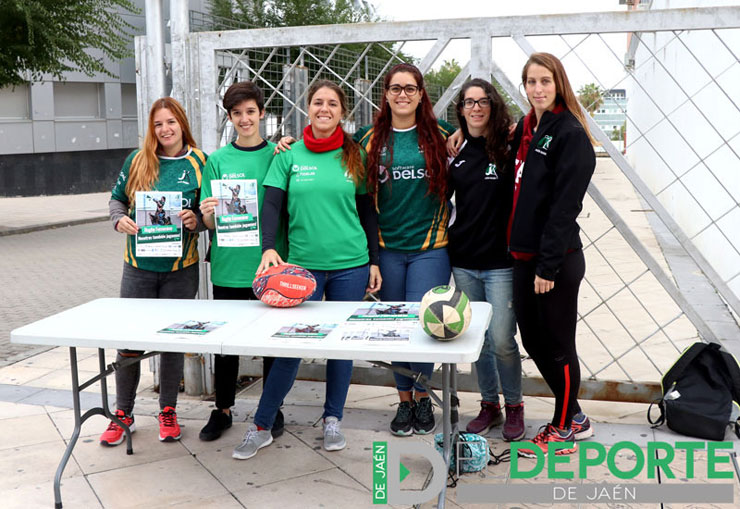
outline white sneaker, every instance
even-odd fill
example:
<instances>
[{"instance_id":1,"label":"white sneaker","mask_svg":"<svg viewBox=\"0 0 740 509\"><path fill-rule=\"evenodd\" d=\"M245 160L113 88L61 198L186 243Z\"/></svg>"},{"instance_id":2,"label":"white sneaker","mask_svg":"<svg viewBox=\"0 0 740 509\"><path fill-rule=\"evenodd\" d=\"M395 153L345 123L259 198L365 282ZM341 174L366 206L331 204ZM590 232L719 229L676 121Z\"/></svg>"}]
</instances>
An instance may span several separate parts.
<instances>
[{"instance_id":1,"label":"white sneaker","mask_svg":"<svg viewBox=\"0 0 740 509\"><path fill-rule=\"evenodd\" d=\"M324 439L323 446L326 451L334 451L344 449L346 446L346 440L340 429L341 422L335 416L329 416L324 419L323 426L323 433Z\"/></svg>"},{"instance_id":2,"label":"white sneaker","mask_svg":"<svg viewBox=\"0 0 740 509\"><path fill-rule=\"evenodd\" d=\"M248 459L256 455L258 450L271 444L273 440L270 430L260 430L253 424L249 425L249 426L241 444L235 448L232 454L232 458L243 460Z\"/></svg>"}]
</instances>

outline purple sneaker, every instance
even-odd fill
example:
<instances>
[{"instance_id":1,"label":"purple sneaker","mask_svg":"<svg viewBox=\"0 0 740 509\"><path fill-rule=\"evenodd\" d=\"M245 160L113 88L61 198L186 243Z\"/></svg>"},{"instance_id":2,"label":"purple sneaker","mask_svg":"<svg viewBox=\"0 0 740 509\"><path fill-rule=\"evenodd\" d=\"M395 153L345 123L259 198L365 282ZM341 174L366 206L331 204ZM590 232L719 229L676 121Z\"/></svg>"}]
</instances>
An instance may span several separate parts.
<instances>
[{"instance_id":1,"label":"purple sneaker","mask_svg":"<svg viewBox=\"0 0 740 509\"><path fill-rule=\"evenodd\" d=\"M474 433L482 435L488 432L490 428L501 424L504 420L499 403L493 403L482 401L481 404L481 409L477 417L470 421L466 427L466 431L470 433Z\"/></svg>"},{"instance_id":2,"label":"purple sneaker","mask_svg":"<svg viewBox=\"0 0 740 509\"><path fill-rule=\"evenodd\" d=\"M504 423L502 435L505 441L516 441L520 440L525 436L524 409L523 403L516 405L505 405L506 418Z\"/></svg>"}]
</instances>

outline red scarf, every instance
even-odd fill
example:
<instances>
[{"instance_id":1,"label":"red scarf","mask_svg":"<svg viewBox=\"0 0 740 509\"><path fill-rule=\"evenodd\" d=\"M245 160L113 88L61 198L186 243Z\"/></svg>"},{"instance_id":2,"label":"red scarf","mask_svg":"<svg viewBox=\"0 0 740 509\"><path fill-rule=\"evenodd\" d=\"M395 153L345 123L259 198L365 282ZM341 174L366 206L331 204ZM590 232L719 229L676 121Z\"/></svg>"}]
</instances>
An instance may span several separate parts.
<instances>
[{"instance_id":1,"label":"red scarf","mask_svg":"<svg viewBox=\"0 0 740 509\"><path fill-rule=\"evenodd\" d=\"M534 132L537 121L534 109L531 109L524 119L522 136L519 147L517 151L515 163L515 177L512 210L509 220L507 231L507 243L510 244L512 226L515 212L521 188L523 175L523 167ZM530 253L511 251L512 257L519 260L532 260L536 255L536 253ZM566 109L561 105L557 103L551 113L558 114Z\"/></svg>"},{"instance_id":2,"label":"red scarf","mask_svg":"<svg viewBox=\"0 0 740 509\"><path fill-rule=\"evenodd\" d=\"M322 138L318 139L314 137L311 125L309 125L304 128L303 135L303 140L306 147L312 152L320 153L335 150L341 147L344 141L344 132L339 124L333 133L327 138Z\"/></svg>"}]
</instances>

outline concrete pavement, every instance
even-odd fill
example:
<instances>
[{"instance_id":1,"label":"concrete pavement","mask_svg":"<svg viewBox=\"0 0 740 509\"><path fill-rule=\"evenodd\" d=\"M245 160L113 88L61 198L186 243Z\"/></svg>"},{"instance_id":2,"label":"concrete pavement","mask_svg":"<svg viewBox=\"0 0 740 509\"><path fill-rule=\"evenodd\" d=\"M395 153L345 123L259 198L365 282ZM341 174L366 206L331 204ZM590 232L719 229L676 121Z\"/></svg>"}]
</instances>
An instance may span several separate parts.
<instances>
[{"instance_id":1,"label":"concrete pavement","mask_svg":"<svg viewBox=\"0 0 740 509\"><path fill-rule=\"evenodd\" d=\"M198 397L181 395L178 409L184 438L176 444L160 444L156 438L157 396L145 361L136 407L138 432L134 435L134 456L126 456L124 447L102 448L96 442L107 423L98 415L87 422L65 474L62 489L65 507L345 507L371 506L371 449L373 440L395 441L386 430L398 400L390 388L351 386L344 423L349 445L344 451L327 453L321 448L319 419L323 400L323 383L298 382L286 401L287 433L253 459L240 462L230 458L231 449L238 444L256 406L261 388L259 381L239 394L236 406L238 422L216 443L202 443L196 438L213 404ZM0 198L0 271L2 275L0 317L0 506L15 508L52 507L52 477L72 429L68 352L61 347L43 352L7 342L11 329L97 297L118 295L124 239L103 220L107 215L108 192L70 197ZM646 405L585 401L582 405L595 424L596 435L592 440L610 446L622 439L635 442L644 454L649 441L661 440L672 444L685 438L664 430L651 430L645 419ZM676 478L655 478L645 469L633 480L616 479L605 467L595 468L586 480L574 479L572 485L606 482L613 485L635 483L672 483L704 486L718 481L707 479L706 454L697 454L693 479L684 466L675 468ZM465 483L518 484L554 483L544 474L528 480L512 479L507 462L464 477ZM615 201L621 212L640 224L636 230L649 241L648 248L659 258L661 253L632 194ZM529 438L552 416L552 400L547 398L525 398ZM405 465L412 471L402 486L421 487L428 470L428 464L413 460ZM462 394L462 423L466 423L478 411L477 394ZM90 375L97 363L94 349L79 351L82 375ZM500 428L487 435L495 452L499 453L507 447L500 439ZM96 383L83 398L84 408L94 405L100 390ZM607 507L656 507L660 505L614 500ZM693 504L665 504L669 507L734 507L738 504ZM493 499L490 504L461 507L534 507L538 504L499 504ZM615 461L634 467L635 456L622 452ZM454 488L449 492L448 507L458 507ZM624 191L617 183L608 190L618 195ZM737 480L733 480L736 501L740 500ZM593 507L588 504L564 504L563 507ZM532 374L531 360L524 367ZM414 436L406 440L431 440ZM726 463L720 469L731 470Z\"/></svg>"}]
</instances>

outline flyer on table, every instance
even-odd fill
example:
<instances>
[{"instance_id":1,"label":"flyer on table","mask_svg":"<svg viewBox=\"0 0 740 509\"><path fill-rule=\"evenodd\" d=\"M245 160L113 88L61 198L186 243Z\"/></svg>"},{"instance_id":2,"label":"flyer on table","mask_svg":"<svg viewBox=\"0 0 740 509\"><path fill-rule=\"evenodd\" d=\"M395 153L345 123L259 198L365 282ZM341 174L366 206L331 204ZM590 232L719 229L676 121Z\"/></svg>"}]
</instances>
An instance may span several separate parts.
<instances>
[{"instance_id":1,"label":"flyer on table","mask_svg":"<svg viewBox=\"0 0 740 509\"><path fill-rule=\"evenodd\" d=\"M260 245L259 225L258 214L259 209L257 187L257 181L253 179L243 179L239 180L215 180L211 181L212 196L216 197L219 201L215 211L215 222L218 245L222 247L251 247Z\"/></svg>"},{"instance_id":2,"label":"flyer on table","mask_svg":"<svg viewBox=\"0 0 740 509\"><path fill-rule=\"evenodd\" d=\"M136 257L180 257L182 253L182 243L183 233L182 218L178 215L182 210L182 192L169 192L156 191L152 192L136 192L136 223L139 227L139 231L136 236Z\"/></svg>"},{"instance_id":3,"label":"flyer on table","mask_svg":"<svg viewBox=\"0 0 740 509\"><path fill-rule=\"evenodd\" d=\"M204 335L220 327L226 323L222 321L206 321L189 320L172 324L158 331L159 333L174 334L185 334Z\"/></svg>"},{"instance_id":4,"label":"flyer on table","mask_svg":"<svg viewBox=\"0 0 740 509\"><path fill-rule=\"evenodd\" d=\"M363 306L354 311L352 315L348 318L348 321L416 321L419 317L419 303L408 303L388 304L380 302L374 302Z\"/></svg>"},{"instance_id":5,"label":"flyer on table","mask_svg":"<svg viewBox=\"0 0 740 509\"><path fill-rule=\"evenodd\" d=\"M320 324L294 323L293 325L281 327L277 332L273 334L272 338L290 338L295 339L308 338L321 339L325 337L335 328L337 324Z\"/></svg>"}]
</instances>

